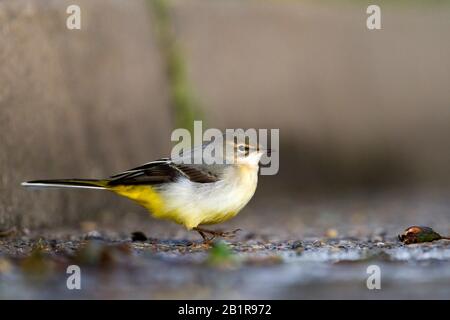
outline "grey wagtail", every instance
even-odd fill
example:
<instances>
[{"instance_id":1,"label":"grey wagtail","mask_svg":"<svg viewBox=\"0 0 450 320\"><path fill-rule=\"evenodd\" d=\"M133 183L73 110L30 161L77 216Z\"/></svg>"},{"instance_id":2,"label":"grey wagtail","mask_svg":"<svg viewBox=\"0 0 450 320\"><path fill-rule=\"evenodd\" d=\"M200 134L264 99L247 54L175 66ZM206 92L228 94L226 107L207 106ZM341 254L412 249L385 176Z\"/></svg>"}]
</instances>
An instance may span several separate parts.
<instances>
[{"instance_id":1,"label":"grey wagtail","mask_svg":"<svg viewBox=\"0 0 450 320\"><path fill-rule=\"evenodd\" d=\"M235 138L220 142L224 148L229 147L233 152L224 152L223 162L210 164L185 164L179 160L191 156L198 147L183 153L179 159L162 158L112 176L106 179L73 179L39 180L21 183L27 187L65 187L74 188L105 189L135 201L149 210L155 218L168 219L185 226L189 230L196 230L207 243L215 237L231 237L240 229L229 232L222 232L205 229L198 226L221 223L235 216L251 199L257 187L259 162L265 151L259 144L239 143ZM214 141L199 146L203 150L219 141Z\"/></svg>"}]
</instances>

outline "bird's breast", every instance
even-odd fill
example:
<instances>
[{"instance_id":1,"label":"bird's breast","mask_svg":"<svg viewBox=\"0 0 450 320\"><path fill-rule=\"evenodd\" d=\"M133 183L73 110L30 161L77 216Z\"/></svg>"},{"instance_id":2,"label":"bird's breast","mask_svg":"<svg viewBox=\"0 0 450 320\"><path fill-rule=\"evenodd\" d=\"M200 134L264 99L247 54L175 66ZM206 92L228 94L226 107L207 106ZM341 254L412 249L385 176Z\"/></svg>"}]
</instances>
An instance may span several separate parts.
<instances>
[{"instance_id":1,"label":"bird's breast","mask_svg":"<svg viewBox=\"0 0 450 320\"><path fill-rule=\"evenodd\" d=\"M161 190L160 194L163 200L165 210L159 213L160 217L165 217L171 219L183 224L189 229L201 224L213 224L225 221L233 217L247 204L254 194L257 184L257 175L258 169L244 166L230 168L223 176L223 179L212 183L195 183L185 179L180 180L167 186Z\"/></svg>"}]
</instances>

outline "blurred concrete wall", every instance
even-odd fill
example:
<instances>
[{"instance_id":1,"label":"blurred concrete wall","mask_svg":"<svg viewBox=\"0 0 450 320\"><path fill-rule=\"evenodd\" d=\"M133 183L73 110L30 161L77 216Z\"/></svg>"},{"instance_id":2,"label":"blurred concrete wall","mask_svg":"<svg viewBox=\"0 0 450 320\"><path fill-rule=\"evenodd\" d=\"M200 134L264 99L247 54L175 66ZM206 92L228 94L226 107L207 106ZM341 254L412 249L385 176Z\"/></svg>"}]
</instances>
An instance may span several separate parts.
<instances>
[{"instance_id":1,"label":"blurred concrete wall","mask_svg":"<svg viewBox=\"0 0 450 320\"><path fill-rule=\"evenodd\" d=\"M69 192L57 190L32 191L19 187L20 181L43 178L74 177L103 177L170 152L169 135L170 124L163 66L149 20L148 9L144 1L59 1L12 1L0 2L0 169L0 225L19 224L34 225L78 222L112 208L119 212L134 209L133 205L118 200L111 194L73 190ZM79 32L66 29L66 7L74 2L82 7L82 28Z\"/></svg>"},{"instance_id":2,"label":"blurred concrete wall","mask_svg":"<svg viewBox=\"0 0 450 320\"><path fill-rule=\"evenodd\" d=\"M256 196L273 194L275 190L307 191L318 189L354 189L377 186L384 188L397 185L448 185L450 156L450 59L450 8L446 6L382 6L382 31L369 31L365 28L366 2L342 2L208 1L172 1L172 21L188 66L189 76L211 127L228 128L248 127L281 129L280 174L274 177L264 177ZM169 135L172 125L164 63L155 39L151 15L145 1L100 0L90 1L11 0L0 2L0 224L44 225L73 224L85 219L94 219L107 211L124 212L137 210L135 206L106 193L86 191L27 191L19 187L20 181L41 178L81 177L101 177L170 153ZM65 28L66 6L74 3L82 6L82 31L70 31Z\"/></svg>"},{"instance_id":3,"label":"blurred concrete wall","mask_svg":"<svg viewBox=\"0 0 450 320\"><path fill-rule=\"evenodd\" d=\"M282 142L280 175L269 179L280 187L290 185L296 190L300 188L306 191L315 187L360 187L378 185L382 187L393 184L448 184L450 176L450 37L450 6L433 3L381 2L382 18L382 31L369 31L366 27L366 8L372 1L286 1L181 1L176 1L175 13L176 31L188 58L190 75L208 111L211 125L222 127L280 128Z\"/></svg>"}]
</instances>

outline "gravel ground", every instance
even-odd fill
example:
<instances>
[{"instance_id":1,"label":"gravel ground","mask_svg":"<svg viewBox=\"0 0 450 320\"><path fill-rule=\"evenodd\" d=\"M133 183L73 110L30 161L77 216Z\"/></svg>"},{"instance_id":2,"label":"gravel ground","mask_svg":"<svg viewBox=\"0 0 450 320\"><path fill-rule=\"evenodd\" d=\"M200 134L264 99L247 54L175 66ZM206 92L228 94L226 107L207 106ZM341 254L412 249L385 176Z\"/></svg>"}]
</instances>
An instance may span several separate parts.
<instances>
[{"instance_id":1,"label":"gravel ground","mask_svg":"<svg viewBox=\"0 0 450 320\"><path fill-rule=\"evenodd\" d=\"M149 238L144 241L133 241L127 225L116 229L85 223L82 228L70 230L17 230L0 238L0 298L57 298L96 298L181 299L185 298L266 299L355 298L359 299L428 298L448 299L450 295L450 240L441 240L418 244L405 245L397 239L397 234L414 223L436 223L432 227L443 233L448 231L448 201L445 195L437 197L383 197L348 201L340 199L312 202L293 209L290 202L284 204L288 208L274 218L273 207L253 212L258 205L248 209L249 214L221 227L231 228L241 225L244 230L235 238L209 246L202 245L196 233L187 233L165 223L148 226L143 222L140 226ZM81 290L67 290L67 266L76 264L81 267ZM366 285L368 276L367 267L377 265L381 272L381 290L369 290ZM301 219L293 215L291 211L302 212ZM404 216L393 212L408 212ZM264 222L273 221L268 227Z\"/></svg>"}]
</instances>

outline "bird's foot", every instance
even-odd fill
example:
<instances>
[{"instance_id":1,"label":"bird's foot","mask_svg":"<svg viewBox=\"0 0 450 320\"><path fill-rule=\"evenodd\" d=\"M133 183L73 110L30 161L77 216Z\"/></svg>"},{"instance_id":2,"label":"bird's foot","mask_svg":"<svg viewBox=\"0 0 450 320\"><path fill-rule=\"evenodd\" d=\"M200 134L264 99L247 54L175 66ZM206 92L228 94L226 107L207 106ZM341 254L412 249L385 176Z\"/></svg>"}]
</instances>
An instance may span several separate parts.
<instances>
[{"instance_id":1,"label":"bird's foot","mask_svg":"<svg viewBox=\"0 0 450 320\"><path fill-rule=\"evenodd\" d=\"M224 238L234 238L241 229L237 228L239 229L237 229L230 231L226 231L218 232L217 236Z\"/></svg>"},{"instance_id":2,"label":"bird's foot","mask_svg":"<svg viewBox=\"0 0 450 320\"><path fill-rule=\"evenodd\" d=\"M217 237L225 238L228 239L232 238L236 236L237 232L241 231L241 229L236 229L232 231L215 231L197 227L193 229L198 232L202 237L204 241L204 243L210 243ZM208 235L210 236L208 238L207 234Z\"/></svg>"}]
</instances>

